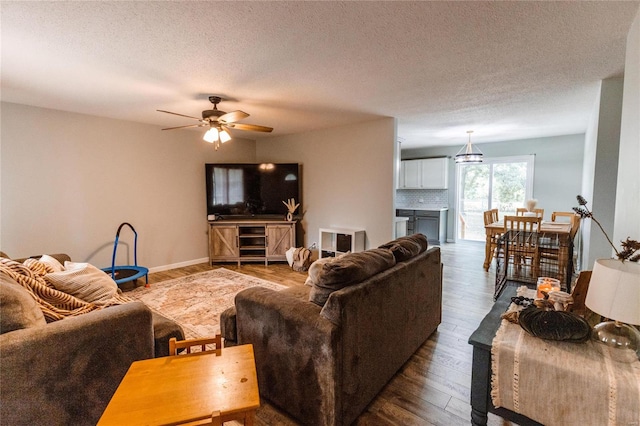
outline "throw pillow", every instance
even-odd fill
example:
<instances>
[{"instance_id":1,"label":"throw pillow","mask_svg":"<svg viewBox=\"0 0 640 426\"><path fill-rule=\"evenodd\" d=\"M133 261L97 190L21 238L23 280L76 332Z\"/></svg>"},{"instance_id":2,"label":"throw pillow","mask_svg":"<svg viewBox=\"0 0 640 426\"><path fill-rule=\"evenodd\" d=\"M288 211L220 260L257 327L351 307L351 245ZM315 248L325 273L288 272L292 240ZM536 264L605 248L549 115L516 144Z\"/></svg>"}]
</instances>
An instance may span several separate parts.
<instances>
[{"instance_id":1,"label":"throw pillow","mask_svg":"<svg viewBox=\"0 0 640 426\"><path fill-rule=\"evenodd\" d=\"M117 284L106 273L92 265L87 263L79 263L66 261L64 265L65 270L60 272L50 273L45 275L45 280L58 290L74 296L86 302L93 303L100 306L104 305L117 294L118 290Z\"/></svg>"},{"instance_id":2,"label":"throw pillow","mask_svg":"<svg viewBox=\"0 0 640 426\"><path fill-rule=\"evenodd\" d=\"M347 286L359 283L374 275L395 265L395 258L390 250L377 248L346 255L323 265L320 273L309 294L309 301L323 307L331 293Z\"/></svg>"},{"instance_id":3,"label":"throw pillow","mask_svg":"<svg viewBox=\"0 0 640 426\"><path fill-rule=\"evenodd\" d=\"M428 245L426 237L422 234L416 234L408 236L402 237L382 245L378 248L385 248L391 250L397 262L405 261L423 252L427 249Z\"/></svg>"},{"instance_id":4,"label":"throw pillow","mask_svg":"<svg viewBox=\"0 0 640 426\"><path fill-rule=\"evenodd\" d=\"M30 295L28 291L13 280L3 274L0 274L0 333L42 325L46 325L46 321L42 312L34 298Z\"/></svg>"},{"instance_id":5,"label":"throw pillow","mask_svg":"<svg viewBox=\"0 0 640 426\"><path fill-rule=\"evenodd\" d=\"M48 266L52 270L49 272L59 272L64 271L65 268L63 266L57 259L51 256L44 254L38 261Z\"/></svg>"}]
</instances>

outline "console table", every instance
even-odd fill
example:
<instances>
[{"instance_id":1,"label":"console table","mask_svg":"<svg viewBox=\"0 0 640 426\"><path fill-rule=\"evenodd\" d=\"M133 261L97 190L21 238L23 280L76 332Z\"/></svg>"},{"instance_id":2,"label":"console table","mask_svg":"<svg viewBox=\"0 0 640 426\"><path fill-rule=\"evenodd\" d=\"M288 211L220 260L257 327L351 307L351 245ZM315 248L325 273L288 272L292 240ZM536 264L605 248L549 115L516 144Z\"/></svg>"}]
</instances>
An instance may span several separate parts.
<instances>
[{"instance_id":1,"label":"console table","mask_svg":"<svg viewBox=\"0 0 640 426\"><path fill-rule=\"evenodd\" d=\"M289 248L296 246L296 222L275 220L219 220L209 222L209 260L211 265L215 262L237 262L240 267L241 262L254 261L264 262L266 266L271 261L286 261L286 253Z\"/></svg>"},{"instance_id":2,"label":"console table","mask_svg":"<svg viewBox=\"0 0 640 426\"><path fill-rule=\"evenodd\" d=\"M471 386L471 423L475 426L487 425L487 413L491 412L505 419L516 423L522 426L527 426L531 425L542 426L537 422L507 409L494 407L490 396L491 388L491 349L493 339L501 323L501 316L507 309L511 302L511 297L516 296L516 290L520 283L516 285L509 285L505 286L492 308L469 338L469 342L473 347L472 379Z\"/></svg>"},{"instance_id":3,"label":"console table","mask_svg":"<svg viewBox=\"0 0 640 426\"><path fill-rule=\"evenodd\" d=\"M575 343L548 341L530 336L515 324L506 324L500 317L518 290L515 286L509 285L500 296L492 309L469 339L469 343L473 345L473 358L471 391L472 425L486 425L488 411L522 425L538 425L531 417L544 424L637 424L640 417L640 363L635 358L629 363L617 362L609 349L596 342ZM500 374L492 377L494 365ZM493 401L505 407L495 408ZM499 328L499 339L494 338ZM492 391L496 392L495 398L491 398Z\"/></svg>"}]
</instances>

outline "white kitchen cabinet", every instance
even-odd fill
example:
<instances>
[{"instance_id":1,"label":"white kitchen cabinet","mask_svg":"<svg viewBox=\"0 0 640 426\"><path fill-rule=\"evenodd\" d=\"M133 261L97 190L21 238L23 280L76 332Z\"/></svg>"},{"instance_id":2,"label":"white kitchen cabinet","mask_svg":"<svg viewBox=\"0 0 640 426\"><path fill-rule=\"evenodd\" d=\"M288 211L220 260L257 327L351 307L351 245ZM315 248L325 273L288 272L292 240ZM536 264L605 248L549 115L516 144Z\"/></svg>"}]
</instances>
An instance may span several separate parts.
<instances>
[{"instance_id":1,"label":"white kitchen cabinet","mask_svg":"<svg viewBox=\"0 0 640 426\"><path fill-rule=\"evenodd\" d=\"M415 160L402 160L401 167L400 188L407 189L448 189L448 158L444 157L442 158L414 159Z\"/></svg>"},{"instance_id":2,"label":"white kitchen cabinet","mask_svg":"<svg viewBox=\"0 0 640 426\"><path fill-rule=\"evenodd\" d=\"M431 159L423 159L421 165L421 184L423 189L448 189L448 165L449 161L448 158L433 158Z\"/></svg>"},{"instance_id":3,"label":"white kitchen cabinet","mask_svg":"<svg viewBox=\"0 0 640 426\"><path fill-rule=\"evenodd\" d=\"M422 160L406 160L402 162L404 165L404 188L421 188L421 180Z\"/></svg>"}]
</instances>

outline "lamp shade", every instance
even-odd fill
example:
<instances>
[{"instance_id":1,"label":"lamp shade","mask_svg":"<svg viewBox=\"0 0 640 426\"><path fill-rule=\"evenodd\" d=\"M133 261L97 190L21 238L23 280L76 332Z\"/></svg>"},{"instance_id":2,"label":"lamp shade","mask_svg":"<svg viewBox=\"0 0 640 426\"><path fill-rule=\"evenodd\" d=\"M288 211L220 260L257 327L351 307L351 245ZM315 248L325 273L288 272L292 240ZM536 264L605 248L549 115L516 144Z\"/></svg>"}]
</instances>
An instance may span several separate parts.
<instances>
[{"instance_id":1,"label":"lamp shade","mask_svg":"<svg viewBox=\"0 0 640 426\"><path fill-rule=\"evenodd\" d=\"M218 140L219 134L219 133L217 129L218 128L212 127L204 134L203 139L208 142L212 143L217 140Z\"/></svg>"},{"instance_id":2,"label":"lamp shade","mask_svg":"<svg viewBox=\"0 0 640 426\"><path fill-rule=\"evenodd\" d=\"M219 136L221 143L224 143L230 140L231 138L230 134L225 130L220 130L219 132Z\"/></svg>"},{"instance_id":3,"label":"lamp shade","mask_svg":"<svg viewBox=\"0 0 640 426\"><path fill-rule=\"evenodd\" d=\"M604 317L627 324L640 325L640 264L628 261L624 262L614 259L597 259L595 262L585 302L586 306L594 312Z\"/></svg>"}]
</instances>

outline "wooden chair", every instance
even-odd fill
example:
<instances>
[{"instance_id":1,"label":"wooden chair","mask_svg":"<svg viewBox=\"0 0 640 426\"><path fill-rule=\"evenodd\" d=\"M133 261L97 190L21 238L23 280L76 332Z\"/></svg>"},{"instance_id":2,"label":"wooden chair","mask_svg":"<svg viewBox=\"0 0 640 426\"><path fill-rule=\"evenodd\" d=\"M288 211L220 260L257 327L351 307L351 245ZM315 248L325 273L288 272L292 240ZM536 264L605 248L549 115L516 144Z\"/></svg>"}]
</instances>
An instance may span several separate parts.
<instances>
[{"instance_id":1,"label":"wooden chair","mask_svg":"<svg viewBox=\"0 0 640 426\"><path fill-rule=\"evenodd\" d=\"M493 220L493 215L491 210L489 210L483 212L484 226L488 225L495 222Z\"/></svg>"},{"instance_id":2,"label":"wooden chair","mask_svg":"<svg viewBox=\"0 0 640 426\"><path fill-rule=\"evenodd\" d=\"M529 211L525 208L516 208L516 216L524 216L524 212L525 213ZM541 218L541 220L544 216L544 209L534 209L533 212L535 212L537 217Z\"/></svg>"},{"instance_id":3,"label":"wooden chair","mask_svg":"<svg viewBox=\"0 0 640 426\"><path fill-rule=\"evenodd\" d=\"M513 216L504 216L504 233L510 232L506 242L509 256L504 262L512 262L519 275L523 267L530 267L532 272L532 278L537 278L539 266L538 233L541 222L541 217Z\"/></svg>"},{"instance_id":4,"label":"wooden chair","mask_svg":"<svg viewBox=\"0 0 640 426\"><path fill-rule=\"evenodd\" d=\"M556 241L548 241L548 244L540 244L540 262L544 265L554 265L558 269L557 276L561 281L565 281L565 265L561 264L567 261L566 255L561 260L561 245L567 245L567 241L563 242L560 240ZM571 228L570 235L571 243L575 241L575 237L579 228L580 222L580 216L573 212L557 212L553 211L551 217L552 222L571 223ZM575 270L575 260L573 260L572 264L571 275ZM569 250L565 246L564 251ZM576 250L573 257L577 254Z\"/></svg>"},{"instance_id":5,"label":"wooden chair","mask_svg":"<svg viewBox=\"0 0 640 426\"><path fill-rule=\"evenodd\" d=\"M563 221L563 218L568 218L569 224L570 222L572 227L571 230L571 235L572 241L576 235L580 225L580 216L574 212L557 212L553 211L551 217L551 222L559 222Z\"/></svg>"},{"instance_id":6,"label":"wooden chair","mask_svg":"<svg viewBox=\"0 0 640 426\"><path fill-rule=\"evenodd\" d=\"M492 221L494 222L498 222L499 220L499 211L497 208L495 209L488 210L491 212L492 216Z\"/></svg>"},{"instance_id":7,"label":"wooden chair","mask_svg":"<svg viewBox=\"0 0 640 426\"><path fill-rule=\"evenodd\" d=\"M493 258L498 249L498 243L501 236L500 234L496 234L491 237L491 239L485 244L489 244L490 253L488 259L488 265L490 266ZM486 226L490 224L498 221L497 215L499 210L493 209L483 212L484 225Z\"/></svg>"},{"instance_id":8,"label":"wooden chair","mask_svg":"<svg viewBox=\"0 0 640 426\"><path fill-rule=\"evenodd\" d=\"M169 342L169 356L173 356L178 355L178 349L186 349L185 354L190 354L192 353L197 354L207 352L215 352L217 356L221 355L222 343L221 335L217 334L216 336L211 338L189 339L178 341L174 338L171 338ZM192 349L199 347L201 350L193 352ZM213 349L206 348L208 346L215 345Z\"/></svg>"}]
</instances>

